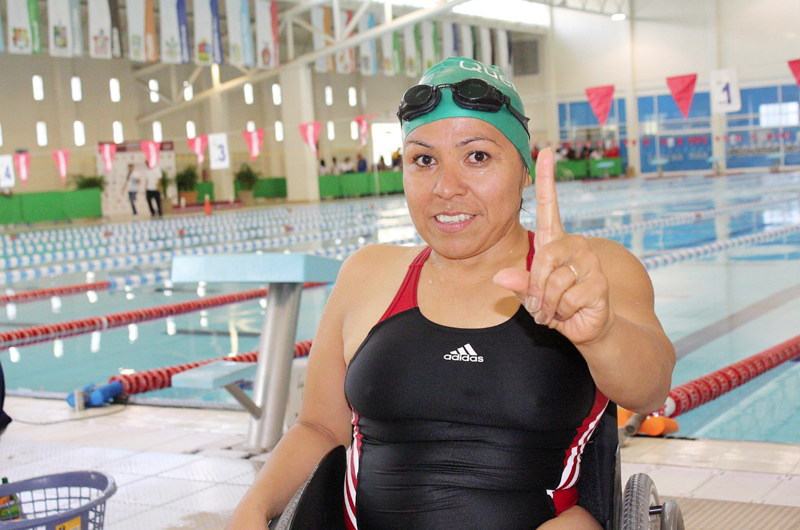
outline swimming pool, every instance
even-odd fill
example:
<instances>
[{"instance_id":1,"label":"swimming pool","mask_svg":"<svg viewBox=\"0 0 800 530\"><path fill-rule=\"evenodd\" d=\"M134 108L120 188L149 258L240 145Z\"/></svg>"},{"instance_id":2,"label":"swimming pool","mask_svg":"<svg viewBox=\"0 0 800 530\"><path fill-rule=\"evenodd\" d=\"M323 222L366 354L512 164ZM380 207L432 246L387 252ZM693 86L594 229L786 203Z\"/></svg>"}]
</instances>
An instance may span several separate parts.
<instances>
[{"instance_id":1,"label":"swimming pool","mask_svg":"<svg viewBox=\"0 0 800 530\"><path fill-rule=\"evenodd\" d=\"M651 266L658 314L680 357L673 380L674 386L761 351L800 333L800 267L800 172L711 178L699 176L653 180L637 179L559 183L559 200L566 230L616 239ZM251 211L81 228L64 228L0 237L6 288L17 292L117 278L116 289L6 306L0 315L0 331L94 316L253 289L251 284L175 285L149 279L168 270L172 253L212 253L266 251L316 252L341 259L358 246L376 242L413 242L416 237L402 197L392 196L297 207L274 206ZM266 300L261 299L129 326L0 352L9 390L62 394L91 382L104 382L112 375L255 350ZM681 436L796 442L800 437L800 365L790 362L713 402L679 417ZM330 288L320 287L303 291L297 340L311 339ZM150 398L186 400L211 406L231 401L224 391L207 394L189 390L167 389L143 395ZM527 226L535 228L533 189L528 189L522 219ZM748 238L765 242L715 251L711 247L723 243L738 244ZM688 259L680 253L686 249L702 249L700 256Z\"/></svg>"}]
</instances>

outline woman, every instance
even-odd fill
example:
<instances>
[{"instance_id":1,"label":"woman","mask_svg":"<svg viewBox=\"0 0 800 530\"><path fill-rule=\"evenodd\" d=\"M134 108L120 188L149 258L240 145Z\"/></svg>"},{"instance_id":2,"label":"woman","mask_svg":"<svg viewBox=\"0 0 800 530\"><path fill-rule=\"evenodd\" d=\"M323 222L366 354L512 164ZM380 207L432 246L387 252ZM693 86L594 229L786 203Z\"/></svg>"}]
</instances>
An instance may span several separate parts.
<instances>
[{"instance_id":1,"label":"woman","mask_svg":"<svg viewBox=\"0 0 800 530\"><path fill-rule=\"evenodd\" d=\"M404 127L403 180L410 216L428 247L369 246L352 255L343 266L322 317L309 360L303 406L298 423L283 437L235 512L228 529L260 529L283 508L320 459L334 446L352 444L345 489L348 529L600 529L590 513L576 505L579 454L610 399L631 410L648 414L663 404L669 389L675 353L653 312L653 293L649 278L637 259L615 242L566 234L561 226L554 182L552 151L542 150L537 163L537 231L534 237L519 223L523 189L531 183L527 123L517 91L500 70L469 59L450 58L432 67L404 97L398 114Z\"/></svg>"}]
</instances>

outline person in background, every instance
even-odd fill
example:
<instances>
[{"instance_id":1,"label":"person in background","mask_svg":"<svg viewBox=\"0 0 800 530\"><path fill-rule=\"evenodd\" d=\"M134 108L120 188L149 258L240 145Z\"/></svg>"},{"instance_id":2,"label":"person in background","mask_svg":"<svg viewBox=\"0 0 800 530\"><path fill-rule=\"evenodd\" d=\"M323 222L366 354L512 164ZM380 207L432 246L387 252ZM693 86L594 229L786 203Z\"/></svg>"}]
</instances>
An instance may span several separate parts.
<instances>
[{"instance_id":1,"label":"person in background","mask_svg":"<svg viewBox=\"0 0 800 530\"><path fill-rule=\"evenodd\" d=\"M352 157L346 156L344 160L341 165L341 172L345 174L349 173L353 173L355 172L355 168L351 158Z\"/></svg>"},{"instance_id":2,"label":"person in background","mask_svg":"<svg viewBox=\"0 0 800 530\"><path fill-rule=\"evenodd\" d=\"M0 436L4 432L7 427L13 420L5 413L3 408L4 404L5 394L5 387L4 376L1 363L0 366Z\"/></svg>"},{"instance_id":3,"label":"person in background","mask_svg":"<svg viewBox=\"0 0 800 530\"><path fill-rule=\"evenodd\" d=\"M128 171L126 179L126 184L123 193L127 192L134 216L138 216L135 204L137 194L142 180L140 175L133 164L128 164Z\"/></svg>"},{"instance_id":4,"label":"person in background","mask_svg":"<svg viewBox=\"0 0 800 530\"><path fill-rule=\"evenodd\" d=\"M326 176L330 174L330 172L326 165L325 160L320 158L320 162L318 170L318 175L321 176Z\"/></svg>"},{"instance_id":5,"label":"person in background","mask_svg":"<svg viewBox=\"0 0 800 530\"><path fill-rule=\"evenodd\" d=\"M612 142L606 150L604 154L605 158L616 158L620 157L620 152L619 148L615 142Z\"/></svg>"},{"instance_id":6,"label":"person in background","mask_svg":"<svg viewBox=\"0 0 800 530\"><path fill-rule=\"evenodd\" d=\"M394 169L400 167L402 167L402 156L400 152L400 148L399 148L391 155L392 167Z\"/></svg>"},{"instance_id":7,"label":"person in background","mask_svg":"<svg viewBox=\"0 0 800 530\"><path fill-rule=\"evenodd\" d=\"M601 147L596 147L596 148L592 150L589 156L590 160L601 160L603 157L603 151Z\"/></svg>"},{"instance_id":8,"label":"person in background","mask_svg":"<svg viewBox=\"0 0 800 530\"><path fill-rule=\"evenodd\" d=\"M156 211L160 219L163 215L162 211L161 194L160 188L162 175L160 167L155 167L157 168L148 169L145 174L145 181L146 199L152 218L156 217ZM152 203L154 200L156 204L156 208L154 208Z\"/></svg>"},{"instance_id":9,"label":"person in background","mask_svg":"<svg viewBox=\"0 0 800 530\"><path fill-rule=\"evenodd\" d=\"M535 144L531 150L531 156L534 163L537 159L540 152L540 150L538 144Z\"/></svg>"},{"instance_id":10,"label":"person in background","mask_svg":"<svg viewBox=\"0 0 800 530\"><path fill-rule=\"evenodd\" d=\"M383 156L380 156L377 165L377 170L379 171L383 171L388 169L388 168L387 164L386 164Z\"/></svg>"},{"instance_id":11,"label":"person in background","mask_svg":"<svg viewBox=\"0 0 800 530\"><path fill-rule=\"evenodd\" d=\"M363 173L367 172L368 165L366 160L361 153L358 153L357 156L356 171L359 173Z\"/></svg>"},{"instance_id":12,"label":"person in background","mask_svg":"<svg viewBox=\"0 0 800 530\"><path fill-rule=\"evenodd\" d=\"M336 157L332 157L331 172L332 175L341 175L342 173L342 168L341 164L339 164Z\"/></svg>"}]
</instances>

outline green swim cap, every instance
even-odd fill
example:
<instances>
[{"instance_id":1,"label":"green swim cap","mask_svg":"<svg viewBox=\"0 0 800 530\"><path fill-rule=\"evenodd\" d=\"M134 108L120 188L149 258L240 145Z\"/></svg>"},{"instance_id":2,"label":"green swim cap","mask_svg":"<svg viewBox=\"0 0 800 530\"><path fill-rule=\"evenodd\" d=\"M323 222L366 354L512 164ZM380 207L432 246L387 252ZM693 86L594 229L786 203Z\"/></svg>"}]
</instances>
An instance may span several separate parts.
<instances>
[{"instance_id":1,"label":"green swim cap","mask_svg":"<svg viewBox=\"0 0 800 530\"><path fill-rule=\"evenodd\" d=\"M441 102L430 112L417 117L409 121L402 122L403 140L417 127L440 119L456 117L467 117L479 119L494 126L505 135L517 149L530 171L532 166L528 132L521 122L509 111L505 104L499 112L491 112L466 109L457 105L453 100L451 91L446 88L441 90ZM455 83L466 79L477 78L487 82L508 96L515 110L524 115L524 108L520 97L513 83L498 66L484 64L475 60L462 57L449 57L433 66L424 73L419 83L435 86Z\"/></svg>"}]
</instances>

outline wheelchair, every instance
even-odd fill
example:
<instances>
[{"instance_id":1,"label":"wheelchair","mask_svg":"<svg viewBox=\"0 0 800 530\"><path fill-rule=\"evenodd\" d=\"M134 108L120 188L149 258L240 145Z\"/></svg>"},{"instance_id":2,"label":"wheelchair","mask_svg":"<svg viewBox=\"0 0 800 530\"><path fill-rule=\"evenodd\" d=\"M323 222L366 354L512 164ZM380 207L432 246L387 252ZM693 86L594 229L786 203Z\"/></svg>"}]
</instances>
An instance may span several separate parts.
<instances>
[{"instance_id":1,"label":"wheelchair","mask_svg":"<svg viewBox=\"0 0 800 530\"><path fill-rule=\"evenodd\" d=\"M657 490L651 478L645 474L637 474L630 477L623 493L621 481L621 466L616 404L610 403L584 450L578 487L579 497L578 504L594 516L605 530L684 530L683 517L676 501L671 500L661 503ZM308 480L296 493L282 514L271 521L269 530L344 530L344 477L346 466L346 453L342 445L333 450L321 461Z\"/></svg>"}]
</instances>

